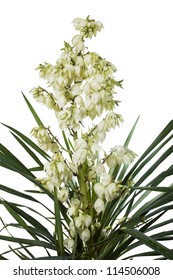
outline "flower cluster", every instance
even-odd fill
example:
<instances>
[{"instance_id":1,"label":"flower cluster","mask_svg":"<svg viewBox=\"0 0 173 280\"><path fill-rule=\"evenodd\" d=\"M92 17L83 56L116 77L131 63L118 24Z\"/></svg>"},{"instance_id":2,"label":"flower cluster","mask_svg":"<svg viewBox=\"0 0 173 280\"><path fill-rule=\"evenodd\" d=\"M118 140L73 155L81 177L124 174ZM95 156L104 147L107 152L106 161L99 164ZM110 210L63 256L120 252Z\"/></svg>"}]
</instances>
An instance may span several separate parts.
<instances>
[{"instance_id":1,"label":"flower cluster","mask_svg":"<svg viewBox=\"0 0 173 280\"><path fill-rule=\"evenodd\" d=\"M67 214L70 218L69 228L64 243L68 249L72 249L74 245L74 239L78 235L85 245L91 240L100 228L100 217L103 214L108 203L124 195L128 194L128 184L124 185L121 178L115 181L114 170L117 166L128 165L132 162L136 155L130 150L122 146L115 146L108 154L102 149L101 144L104 140L108 131L114 129L122 123L123 119L121 115L114 112L119 102L115 99L116 91L116 87L122 87L122 81L116 81L114 75L117 69L113 64L94 52L89 52L85 44L85 38L90 39L98 33L103 27L102 23L94 20L88 17L85 19L77 18L73 22L75 28L79 33L72 38L71 43L65 42L60 57L54 66L48 63L40 64L37 68L40 73L40 77L46 80L50 92L44 89L40 86L31 90L35 99L54 111L61 131L62 129L65 142L62 144L52 133L50 127L37 127L32 130L32 135L37 138L38 143L44 150L52 153L51 160L44 165L44 170L46 174L45 178L39 179L43 186L53 194L56 187L58 199L67 209ZM111 225L106 225L101 231L103 238L111 229Z\"/></svg>"}]
</instances>

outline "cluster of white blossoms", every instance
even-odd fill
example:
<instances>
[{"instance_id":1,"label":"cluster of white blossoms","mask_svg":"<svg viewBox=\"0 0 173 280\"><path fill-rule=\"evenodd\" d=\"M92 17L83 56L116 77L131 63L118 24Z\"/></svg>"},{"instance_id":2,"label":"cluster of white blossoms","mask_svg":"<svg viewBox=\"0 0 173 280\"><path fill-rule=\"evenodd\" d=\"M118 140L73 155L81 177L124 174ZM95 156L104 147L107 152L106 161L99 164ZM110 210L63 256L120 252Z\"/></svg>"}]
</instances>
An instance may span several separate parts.
<instances>
[{"instance_id":1,"label":"cluster of white blossoms","mask_svg":"<svg viewBox=\"0 0 173 280\"><path fill-rule=\"evenodd\" d=\"M64 244L70 249L73 247L75 235L79 235L80 239L86 244L96 233L100 226L99 216L103 213L108 202L110 202L128 192L128 186L124 186L120 180L115 181L114 175L110 171L123 164L128 165L134 160L135 153L125 147L117 146L112 149L109 154L103 151L101 144L106 137L107 132L119 126L123 121L122 115L114 112L119 103L115 98L116 93L115 88L122 87L122 81L116 81L114 77L116 68L113 64L94 52L90 52L85 45L85 38L90 39L98 33L103 27L102 23L94 20L88 17L85 19L77 18L73 22L75 28L79 33L72 38L71 43L64 42L64 46L61 55L54 66L48 63L40 64L37 68L40 73L40 77L46 81L50 92L39 86L32 89L33 96L36 100L54 111L60 128L67 137L65 135L65 144L61 144L51 131L50 127L37 127L32 130L32 135L37 138L38 143L44 150L52 153L51 160L44 165L44 170L46 174L45 178L39 179L43 186L53 193L56 186L59 201L64 204L71 221L69 224L69 236L64 240ZM104 237L108 233L110 229L108 224L102 231Z\"/></svg>"}]
</instances>

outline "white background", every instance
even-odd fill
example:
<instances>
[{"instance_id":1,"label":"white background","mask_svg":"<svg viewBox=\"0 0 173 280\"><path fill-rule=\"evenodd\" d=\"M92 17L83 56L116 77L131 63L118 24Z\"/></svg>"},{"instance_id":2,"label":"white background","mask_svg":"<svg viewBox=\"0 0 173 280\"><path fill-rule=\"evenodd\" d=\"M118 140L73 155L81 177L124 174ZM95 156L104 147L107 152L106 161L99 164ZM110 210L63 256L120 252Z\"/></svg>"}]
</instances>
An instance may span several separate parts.
<instances>
[{"instance_id":1,"label":"white background","mask_svg":"<svg viewBox=\"0 0 173 280\"><path fill-rule=\"evenodd\" d=\"M29 91L33 87L41 84L38 74L35 70L39 63L47 62L54 63L59 56L64 40L69 42L75 33L71 23L75 17L90 17L103 22L104 28L92 42L85 42L90 46L90 50L98 53L117 66L117 79L124 79L124 89L118 91L117 99L122 100L118 112L122 114L125 120L121 128L116 130L109 139L110 146L119 144L123 144L126 135L139 114L141 115L140 120L131 148L139 155L162 129L172 119L172 100L173 84L172 80L173 56L173 41L172 37L173 21L173 14L172 1L166 0L108 0L104 1L96 0L89 0L85 1L79 0L68 1L48 0L5 0L0 5L0 92L0 121L14 127L28 135L35 124L21 95L22 90L30 101L34 101ZM8 130L0 125L0 141L18 155L18 147L10 136ZM50 110L32 102L47 126L55 120ZM5 169L0 169L0 183L7 184L11 179ZM20 159L25 156L20 151ZM16 184L14 179L10 186Z\"/></svg>"},{"instance_id":2,"label":"white background","mask_svg":"<svg viewBox=\"0 0 173 280\"><path fill-rule=\"evenodd\" d=\"M0 37L0 64L1 78L0 121L15 127L28 134L35 124L27 109L21 95L22 90L32 102L32 98L29 92L31 88L41 83L35 69L39 63L47 62L54 63L59 56L64 40L69 42L75 33L71 23L75 17L85 17L89 15L94 19L102 21L104 28L92 42L85 43L91 46L90 50L96 51L108 60L115 64L118 70L116 75L117 79L124 79L124 89L118 92L118 99L122 100L119 111L123 116L125 121L120 130L114 133L113 141L118 142L121 136L123 140L129 129L139 114L141 115L140 121L136 135L136 141L133 147L138 153L145 148L168 122L172 117L172 100L173 84L172 80L173 54L173 48L172 31L173 27L172 0L147 0L143 1L135 0L109 0L105 1L91 0L84 1L32 0L28 1L18 0L1 1L0 14L0 26L1 30ZM35 104L44 119L53 115L40 105ZM1 140L7 142L7 130L0 126L0 134Z\"/></svg>"}]
</instances>

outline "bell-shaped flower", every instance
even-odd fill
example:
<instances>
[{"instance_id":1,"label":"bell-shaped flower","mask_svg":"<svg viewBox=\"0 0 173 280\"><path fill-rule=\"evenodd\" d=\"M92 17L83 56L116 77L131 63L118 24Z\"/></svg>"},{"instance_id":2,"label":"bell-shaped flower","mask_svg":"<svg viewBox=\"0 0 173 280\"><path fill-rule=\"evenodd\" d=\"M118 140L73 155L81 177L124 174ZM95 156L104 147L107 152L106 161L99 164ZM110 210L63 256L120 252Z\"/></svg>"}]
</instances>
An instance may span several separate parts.
<instances>
[{"instance_id":1,"label":"bell-shaped flower","mask_svg":"<svg viewBox=\"0 0 173 280\"><path fill-rule=\"evenodd\" d=\"M81 94L81 89L79 85L78 84L74 84L72 87L71 94L72 92L72 96L76 96Z\"/></svg>"},{"instance_id":2,"label":"bell-shaped flower","mask_svg":"<svg viewBox=\"0 0 173 280\"><path fill-rule=\"evenodd\" d=\"M67 103L67 98L66 100L65 96L61 95L57 100L57 103L60 108L63 108Z\"/></svg>"},{"instance_id":3,"label":"bell-shaped flower","mask_svg":"<svg viewBox=\"0 0 173 280\"><path fill-rule=\"evenodd\" d=\"M105 186L101 183L96 183L94 186L94 190L96 194L97 194L99 198L102 198L104 195L105 190Z\"/></svg>"},{"instance_id":4,"label":"bell-shaped flower","mask_svg":"<svg viewBox=\"0 0 173 280\"><path fill-rule=\"evenodd\" d=\"M87 242L89 240L91 235L89 229L88 228L84 228L79 234L80 238L83 242Z\"/></svg>"},{"instance_id":5,"label":"bell-shaped flower","mask_svg":"<svg viewBox=\"0 0 173 280\"><path fill-rule=\"evenodd\" d=\"M107 185L111 183L112 179L112 178L111 174L107 173L108 174L103 174L101 178L102 183L105 185Z\"/></svg>"},{"instance_id":6,"label":"bell-shaped flower","mask_svg":"<svg viewBox=\"0 0 173 280\"><path fill-rule=\"evenodd\" d=\"M96 174L99 176L105 173L106 171L105 167L102 163L98 163L95 168Z\"/></svg>"},{"instance_id":7,"label":"bell-shaped flower","mask_svg":"<svg viewBox=\"0 0 173 280\"><path fill-rule=\"evenodd\" d=\"M79 18L75 18L73 21L74 28L77 30L81 30L86 26L87 22L85 19ZM98 23L97 26L99 26Z\"/></svg>"},{"instance_id":8,"label":"bell-shaped flower","mask_svg":"<svg viewBox=\"0 0 173 280\"><path fill-rule=\"evenodd\" d=\"M80 139L76 139L74 143L74 149L76 150L80 149L84 149L87 148L87 143L84 139L80 138L82 139L78 138Z\"/></svg>"},{"instance_id":9,"label":"bell-shaped flower","mask_svg":"<svg viewBox=\"0 0 173 280\"><path fill-rule=\"evenodd\" d=\"M67 213L69 216L75 216L76 215L76 211L77 209L75 205L72 205L68 208Z\"/></svg>"},{"instance_id":10,"label":"bell-shaped flower","mask_svg":"<svg viewBox=\"0 0 173 280\"><path fill-rule=\"evenodd\" d=\"M100 212L104 211L105 207L104 201L100 198L99 198L95 201L94 206L95 211L96 209L97 214L102 213Z\"/></svg>"},{"instance_id":11,"label":"bell-shaped flower","mask_svg":"<svg viewBox=\"0 0 173 280\"><path fill-rule=\"evenodd\" d=\"M84 217L80 212L79 216L75 217L74 222L75 220L75 225L77 229L82 228L84 228Z\"/></svg>"},{"instance_id":12,"label":"bell-shaped flower","mask_svg":"<svg viewBox=\"0 0 173 280\"><path fill-rule=\"evenodd\" d=\"M74 224L74 221L71 221L69 225L70 233L70 234L72 238L76 236L76 232Z\"/></svg>"},{"instance_id":13,"label":"bell-shaped flower","mask_svg":"<svg viewBox=\"0 0 173 280\"><path fill-rule=\"evenodd\" d=\"M117 165L117 161L115 156L111 155L107 157L106 162L109 168L115 167Z\"/></svg>"},{"instance_id":14,"label":"bell-shaped flower","mask_svg":"<svg viewBox=\"0 0 173 280\"><path fill-rule=\"evenodd\" d=\"M87 228L91 225L92 219L92 217L90 215L86 214L84 214L83 217L85 227Z\"/></svg>"},{"instance_id":15,"label":"bell-shaped flower","mask_svg":"<svg viewBox=\"0 0 173 280\"><path fill-rule=\"evenodd\" d=\"M74 246L74 240L71 238L66 238L64 241L64 246L68 248L68 249L72 249Z\"/></svg>"},{"instance_id":16,"label":"bell-shaped flower","mask_svg":"<svg viewBox=\"0 0 173 280\"><path fill-rule=\"evenodd\" d=\"M73 163L78 166L84 163L87 157L87 150L85 149L79 149L75 151L72 157Z\"/></svg>"},{"instance_id":17,"label":"bell-shaped flower","mask_svg":"<svg viewBox=\"0 0 173 280\"><path fill-rule=\"evenodd\" d=\"M69 194L69 190L66 188L62 188L61 190L57 195L60 202L63 203L67 200Z\"/></svg>"},{"instance_id":18,"label":"bell-shaped flower","mask_svg":"<svg viewBox=\"0 0 173 280\"><path fill-rule=\"evenodd\" d=\"M105 198L107 202L110 201L111 201L115 198L117 193L119 192L119 188L118 188L116 183L112 183L110 184L106 187L105 194Z\"/></svg>"}]
</instances>

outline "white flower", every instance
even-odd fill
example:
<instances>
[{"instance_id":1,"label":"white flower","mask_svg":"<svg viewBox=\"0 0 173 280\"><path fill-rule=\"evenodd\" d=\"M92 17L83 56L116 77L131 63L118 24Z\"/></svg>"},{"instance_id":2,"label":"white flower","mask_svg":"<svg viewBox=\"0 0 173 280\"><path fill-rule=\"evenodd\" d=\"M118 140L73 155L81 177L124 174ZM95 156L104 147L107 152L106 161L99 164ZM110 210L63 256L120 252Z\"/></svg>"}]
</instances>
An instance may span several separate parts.
<instances>
[{"instance_id":1,"label":"white flower","mask_svg":"<svg viewBox=\"0 0 173 280\"><path fill-rule=\"evenodd\" d=\"M46 128L42 127L35 127L37 128L33 128L31 132L31 135L35 137L37 140L39 144L43 149L47 151L50 147L51 143L51 140L47 131Z\"/></svg>"},{"instance_id":2,"label":"white flower","mask_svg":"<svg viewBox=\"0 0 173 280\"><path fill-rule=\"evenodd\" d=\"M51 143L50 150L52 153L57 153L59 150L59 148L57 144L55 143Z\"/></svg>"},{"instance_id":3,"label":"white flower","mask_svg":"<svg viewBox=\"0 0 173 280\"><path fill-rule=\"evenodd\" d=\"M72 40L72 44L75 46L82 41L82 36L80 35L75 35Z\"/></svg>"},{"instance_id":4,"label":"white flower","mask_svg":"<svg viewBox=\"0 0 173 280\"><path fill-rule=\"evenodd\" d=\"M82 67L84 66L84 59L80 56L76 56L74 59L76 65L80 65L78 66Z\"/></svg>"},{"instance_id":5,"label":"white flower","mask_svg":"<svg viewBox=\"0 0 173 280\"><path fill-rule=\"evenodd\" d=\"M112 178L111 174L103 174L102 177L102 183L105 185L107 185L111 183L112 179Z\"/></svg>"},{"instance_id":6,"label":"white flower","mask_svg":"<svg viewBox=\"0 0 173 280\"><path fill-rule=\"evenodd\" d=\"M64 241L64 246L68 248L68 249L72 249L74 246L74 240L70 238L66 238Z\"/></svg>"},{"instance_id":7,"label":"white flower","mask_svg":"<svg viewBox=\"0 0 173 280\"><path fill-rule=\"evenodd\" d=\"M84 105L83 104L83 98L80 96L76 96L74 100L74 103L80 106Z\"/></svg>"},{"instance_id":8,"label":"white flower","mask_svg":"<svg viewBox=\"0 0 173 280\"><path fill-rule=\"evenodd\" d=\"M74 108L73 111L73 116L72 114L73 120L74 121L75 121L77 125L81 120L82 122L82 114L80 113L82 113L80 109L78 108Z\"/></svg>"},{"instance_id":9,"label":"white flower","mask_svg":"<svg viewBox=\"0 0 173 280\"><path fill-rule=\"evenodd\" d=\"M76 150L81 149L83 149L87 148L87 142L83 139L78 138L80 139L76 139L74 143L74 149Z\"/></svg>"},{"instance_id":10,"label":"white flower","mask_svg":"<svg viewBox=\"0 0 173 280\"><path fill-rule=\"evenodd\" d=\"M106 172L105 166L103 164L99 163L96 165L95 171L96 169L96 174L99 176L102 174Z\"/></svg>"},{"instance_id":11,"label":"white flower","mask_svg":"<svg viewBox=\"0 0 173 280\"><path fill-rule=\"evenodd\" d=\"M91 99L94 104L98 104L101 100L101 96L100 96L99 92L94 92L91 97Z\"/></svg>"},{"instance_id":12,"label":"white flower","mask_svg":"<svg viewBox=\"0 0 173 280\"><path fill-rule=\"evenodd\" d=\"M92 220L92 217L89 215L87 214L83 216L84 224L87 229L91 224Z\"/></svg>"},{"instance_id":13,"label":"white flower","mask_svg":"<svg viewBox=\"0 0 173 280\"><path fill-rule=\"evenodd\" d=\"M87 82L83 85L83 89L82 87L84 93L88 95L88 93L89 95L91 91L91 87L89 83Z\"/></svg>"},{"instance_id":14,"label":"white flower","mask_svg":"<svg viewBox=\"0 0 173 280\"><path fill-rule=\"evenodd\" d=\"M80 200L78 198L72 197L74 198L71 198L70 204L73 206L78 207L80 204Z\"/></svg>"},{"instance_id":15,"label":"white flower","mask_svg":"<svg viewBox=\"0 0 173 280\"><path fill-rule=\"evenodd\" d=\"M98 132L97 135L98 140L102 143L105 139L106 137L106 133L102 132Z\"/></svg>"},{"instance_id":16,"label":"white flower","mask_svg":"<svg viewBox=\"0 0 173 280\"><path fill-rule=\"evenodd\" d=\"M105 186L101 183L97 183L94 185L94 189L95 193L99 196L98 197L102 198L104 194L105 190Z\"/></svg>"},{"instance_id":17,"label":"white flower","mask_svg":"<svg viewBox=\"0 0 173 280\"><path fill-rule=\"evenodd\" d=\"M50 167L50 163L48 162L47 161L44 165L44 171L48 174L46 175L51 176L52 175L52 171Z\"/></svg>"},{"instance_id":18,"label":"white flower","mask_svg":"<svg viewBox=\"0 0 173 280\"><path fill-rule=\"evenodd\" d=\"M100 89L100 83L95 79L94 78L91 82L91 88L96 91Z\"/></svg>"},{"instance_id":19,"label":"white flower","mask_svg":"<svg viewBox=\"0 0 173 280\"><path fill-rule=\"evenodd\" d=\"M95 201L94 206L95 209L98 215L100 213L103 211L104 211L105 206L104 201L100 198L99 198Z\"/></svg>"},{"instance_id":20,"label":"white flower","mask_svg":"<svg viewBox=\"0 0 173 280\"><path fill-rule=\"evenodd\" d=\"M90 238L90 232L88 228L84 228L80 233L79 235L81 239L83 242L87 242Z\"/></svg>"},{"instance_id":21,"label":"white flower","mask_svg":"<svg viewBox=\"0 0 173 280\"><path fill-rule=\"evenodd\" d=\"M66 100L65 96L61 95L57 100L57 103L60 108L63 108L67 103L67 98Z\"/></svg>"},{"instance_id":22,"label":"white flower","mask_svg":"<svg viewBox=\"0 0 173 280\"><path fill-rule=\"evenodd\" d=\"M85 162L85 161L87 158L87 153L88 155L87 149L83 148L82 148L75 150L75 151L72 157L72 159L73 163L78 166Z\"/></svg>"},{"instance_id":23,"label":"white flower","mask_svg":"<svg viewBox=\"0 0 173 280\"><path fill-rule=\"evenodd\" d=\"M68 208L67 213L69 216L75 216L76 212L77 209L75 205L70 205L72 206Z\"/></svg>"},{"instance_id":24,"label":"white flower","mask_svg":"<svg viewBox=\"0 0 173 280\"><path fill-rule=\"evenodd\" d=\"M100 149L99 145L95 144L91 145L91 152L94 154L92 155L97 155L99 153Z\"/></svg>"},{"instance_id":25,"label":"white flower","mask_svg":"<svg viewBox=\"0 0 173 280\"><path fill-rule=\"evenodd\" d=\"M101 31L102 27L103 29L103 24L99 21L95 21L95 26L94 26L96 31Z\"/></svg>"},{"instance_id":26,"label":"white flower","mask_svg":"<svg viewBox=\"0 0 173 280\"><path fill-rule=\"evenodd\" d=\"M82 214L80 212L79 216L75 217L75 220L74 218L76 228L79 228L77 229L82 228L84 227L84 219Z\"/></svg>"},{"instance_id":27,"label":"white flower","mask_svg":"<svg viewBox=\"0 0 173 280\"><path fill-rule=\"evenodd\" d=\"M58 177L56 176L52 176L51 179L52 182L55 187L59 188L61 184L61 183Z\"/></svg>"},{"instance_id":28,"label":"white flower","mask_svg":"<svg viewBox=\"0 0 173 280\"><path fill-rule=\"evenodd\" d=\"M84 58L84 61L86 65L89 65L91 62L91 58L92 60L91 54L86 54Z\"/></svg>"},{"instance_id":29,"label":"white flower","mask_svg":"<svg viewBox=\"0 0 173 280\"><path fill-rule=\"evenodd\" d=\"M69 194L69 190L66 188L62 188L60 192L58 194L58 198L61 203L64 203L67 199Z\"/></svg>"},{"instance_id":30,"label":"white flower","mask_svg":"<svg viewBox=\"0 0 173 280\"><path fill-rule=\"evenodd\" d=\"M100 132L104 132L108 131L109 125L108 127L108 122L105 120L103 120L98 124L97 128Z\"/></svg>"},{"instance_id":31,"label":"white flower","mask_svg":"<svg viewBox=\"0 0 173 280\"><path fill-rule=\"evenodd\" d=\"M62 162L58 162L57 165L57 169L59 173L60 173L64 172L66 167L64 163Z\"/></svg>"},{"instance_id":32,"label":"white flower","mask_svg":"<svg viewBox=\"0 0 173 280\"><path fill-rule=\"evenodd\" d=\"M50 179L46 179L46 181L45 185L46 189L47 189L52 193L54 193L54 186L51 180Z\"/></svg>"},{"instance_id":33,"label":"white flower","mask_svg":"<svg viewBox=\"0 0 173 280\"><path fill-rule=\"evenodd\" d=\"M81 18L76 18L73 20L73 24L76 30L82 30L86 25L86 20L85 20ZM98 23L97 26L99 26Z\"/></svg>"},{"instance_id":34,"label":"white flower","mask_svg":"<svg viewBox=\"0 0 173 280\"><path fill-rule=\"evenodd\" d=\"M70 233L70 234L72 238L75 237L76 233L74 223L72 220L69 225Z\"/></svg>"},{"instance_id":35,"label":"white flower","mask_svg":"<svg viewBox=\"0 0 173 280\"><path fill-rule=\"evenodd\" d=\"M120 123L124 121L123 120L121 116L122 115L119 115L113 112L109 112L111 113L108 113L106 117L106 121L108 122L109 128L116 128L114 127L119 126Z\"/></svg>"},{"instance_id":36,"label":"white flower","mask_svg":"<svg viewBox=\"0 0 173 280\"><path fill-rule=\"evenodd\" d=\"M96 104L95 107L96 112L100 115L102 113L103 109L103 105L101 104Z\"/></svg>"},{"instance_id":37,"label":"white flower","mask_svg":"<svg viewBox=\"0 0 173 280\"><path fill-rule=\"evenodd\" d=\"M104 79L104 78L103 74L97 74L95 77L95 78L99 83L99 84L103 83Z\"/></svg>"},{"instance_id":38,"label":"white flower","mask_svg":"<svg viewBox=\"0 0 173 280\"><path fill-rule=\"evenodd\" d=\"M72 44L75 46L76 54L79 54L82 50L83 52L85 48L82 37L81 35L78 35L74 36L72 40Z\"/></svg>"},{"instance_id":39,"label":"white flower","mask_svg":"<svg viewBox=\"0 0 173 280\"><path fill-rule=\"evenodd\" d=\"M117 161L115 156L108 156L108 159L107 157L106 162L109 168L115 167L117 165Z\"/></svg>"},{"instance_id":40,"label":"white flower","mask_svg":"<svg viewBox=\"0 0 173 280\"><path fill-rule=\"evenodd\" d=\"M105 197L107 201L111 201L112 200L116 197L116 193L119 192L119 188L117 187L116 183L113 183L109 184L106 188L105 193Z\"/></svg>"},{"instance_id":41,"label":"white flower","mask_svg":"<svg viewBox=\"0 0 173 280\"><path fill-rule=\"evenodd\" d=\"M93 110L94 105L91 99L92 98L87 98L85 101L84 105L86 109L90 111L91 110Z\"/></svg>"}]
</instances>

